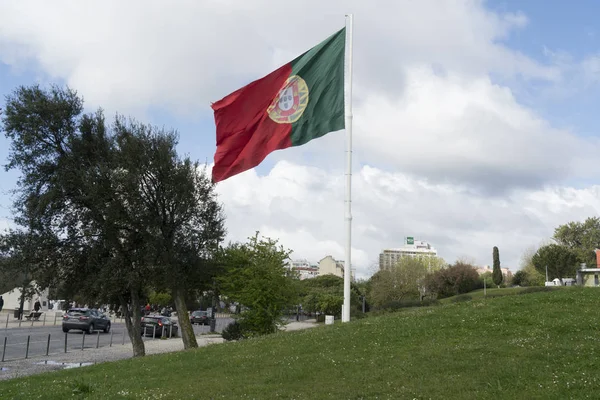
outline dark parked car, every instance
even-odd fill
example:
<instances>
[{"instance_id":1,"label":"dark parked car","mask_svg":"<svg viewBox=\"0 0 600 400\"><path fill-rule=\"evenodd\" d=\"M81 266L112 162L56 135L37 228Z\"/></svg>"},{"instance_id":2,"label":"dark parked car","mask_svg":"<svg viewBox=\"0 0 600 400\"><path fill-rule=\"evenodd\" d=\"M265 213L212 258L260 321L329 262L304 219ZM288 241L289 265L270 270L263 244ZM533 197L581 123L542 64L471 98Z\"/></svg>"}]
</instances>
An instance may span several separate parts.
<instances>
[{"instance_id":1,"label":"dark parked car","mask_svg":"<svg viewBox=\"0 0 600 400\"><path fill-rule=\"evenodd\" d=\"M208 325L210 324L210 319L207 311L202 311L198 310L193 312L192 313L190 317L190 322L193 324Z\"/></svg>"},{"instance_id":2,"label":"dark parked car","mask_svg":"<svg viewBox=\"0 0 600 400\"><path fill-rule=\"evenodd\" d=\"M169 337L173 337L177 336L178 332L178 327L177 323L170 318L159 315L150 315L142 317L141 323L142 335L145 336L149 336L162 337L162 336Z\"/></svg>"},{"instance_id":3,"label":"dark parked car","mask_svg":"<svg viewBox=\"0 0 600 400\"><path fill-rule=\"evenodd\" d=\"M63 317L62 325L62 329L65 333L72 329L84 331L90 334L97 330L101 330L106 333L110 332L111 324L110 319L100 312L98 310L85 308L72 308L67 311Z\"/></svg>"}]
</instances>

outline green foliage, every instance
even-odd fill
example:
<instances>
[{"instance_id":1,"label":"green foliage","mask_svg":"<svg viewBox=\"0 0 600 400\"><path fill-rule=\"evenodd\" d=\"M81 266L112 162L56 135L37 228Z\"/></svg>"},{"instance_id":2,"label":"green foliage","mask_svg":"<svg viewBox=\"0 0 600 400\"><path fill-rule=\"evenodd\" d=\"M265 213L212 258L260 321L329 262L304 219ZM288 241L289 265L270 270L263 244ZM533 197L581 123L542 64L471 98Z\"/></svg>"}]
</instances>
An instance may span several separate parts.
<instances>
[{"instance_id":1,"label":"green foliage","mask_svg":"<svg viewBox=\"0 0 600 400\"><path fill-rule=\"evenodd\" d=\"M220 256L220 260L227 272L217 279L222 292L226 296L232 301L240 303L244 308L240 315L241 322L246 335L260 335L274 333L282 323L282 319L285 310L296 303L297 296L293 279L286 274L287 269L285 266L290 252L279 245L277 241L267 238L258 239L258 231L255 236L250 238L246 244L231 244L225 248Z\"/></svg>"},{"instance_id":2,"label":"green foliage","mask_svg":"<svg viewBox=\"0 0 600 400\"><path fill-rule=\"evenodd\" d=\"M222 335L223 339L227 341L240 340L244 338L244 332L247 330L242 326L242 322L235 320L222 330Z\"/></svg>"},{"instance_id":3,"label":"green foliage","mask_svg":"<svg viewBox=\"0 0 600 400\"><path fill-rule=\"evenodd\" d=\"M582 222L570 222L556 228L554 234L554 238L558 244L565 246L574 252L580 263L585 263L590 267L596 266L596 258L594 250L600 247L600 217L591 217Z\"/></svg>"},{"instance_id":4,"label":"green foliage","mask_svg":"<svg viewBox=\"0 0 600 400\"><path fill-rule=\"evenodd\" d=\"M344 279L334 275L322 275L314 278L304 280L299 282L299 302L302 306L304 311L312 313L320 313L340 317L343 303L343 289ZM361 294L359 288L355 283L351 283L351 317L362 314L362 304L360 298Z\"/></svg>"},{"instance_id":5,"label":"green foliage","mask_svg":"<svg viewBox=\"0 0 600 400\"><path fill-rule=\"evenodd\" d=\"M443 298L453 296L458 294L467 293L480 287L481 281L477 272L472 265L457 261L454 265L428 275L425 280L425 285L428 291L437 295L438 298Z\"/></svg>"},{"instance_id":6,"label":"green foliage","mask_svg":"<svg viewBox=\"0 0 600 400\"><path fill-rule=\"evenodd\" d=\"M495 285L500 286L503 280L503 275L501 269L499 253L499 251L498 247L494 246L493 249L493 265L492 278Z\"/></svg>"},{"instance_id":7,"label":"green foliage","mask_svg":"<svg viewBox=\"0 0 600 400\"><path fill-rule=\"evenodd\" d=\"M420 299L425 292L424 281L428 271L428 264L426 258L401 257L395 266L389 269L384 269L379 271L372 276L370 286L370 291L368 295L371 304L376 308L383 308L384 305L408 299Z\"/></svg>"},{"instance_id":8,"label":"green foliage","mask_svg":"<svg viewBox=\"0 0 600 400\"><path fill-rule=\"evenodd\" d=\"M529 287L536 286L545 286L545 275L541 274L535 267L532 261L533 256L537 253L537 249L532 247L526 250L523 254L521 258L521 269L525 274L525 279L521 286L525 286Z\"/></svg>"},{"instance_id":9,"label":"green foliage","mask_svg":"<svg viewBox=\"0 0 600 400\"><path fill-rule=\"evenodd\" d=\"M514 285L523 286L528 286L527 283L527 275L526 271L522 270L518 270L513 276L513 280L512 281Z\"/></svg>"},{"instance_id":10,"label":"green foliage","mask_svg":"<svg viewBox=\"0 0 600 400\"><path fill-rule=\"evenodd\" d=\"M149 296L149 300L150 304L154 304L162 306L166 306L171 305L173 300L171 294L166 292L154 292Z\"/></svg>"},{"instance_id":11,"label":"green foliage","mask_svg":"<svg viewBox=\"0 0 600 400\"><path fill-rule=\"evenodd\" d=\"M10 143L7 169L19 169L21 173L15 199L16 221L39 236L50 237L52 257L41 258L37 265L41 282L46 286L60 286L60 291L70 298L81 296L91 302L119 303L124 309L131 309L133 314L126 313L127 326L136 329L138 333L129 333L137 353L142 354L143 344L139 338L139 301L147 287L170 290L178 312L183 315L187 312L186 297L190 290L209 286L215 273L214 254L225 233L224 218L208 173L196 162L178 156L176 149L178 141L176 132L145 125L117 116L112 125L107 125L102 111L83 115L83 102L74 91L53 86L48 90L34 86L17 88L7 99L1 126ZM181 330L185 348L193 347L196 340L188 320L181 320ZM38 239L36 247L48 251L47 243Z\"/></svg>"},{"instance_id":12,"label":"green foliage","mask_svg":"<svg viewBox=\"0 0 600 400\"><path fill-rule=\"evenodd\" d=\"M493 273L491 272L486 272L480 275L481 285L482 287L486 286L485 287L489 288L493 287L494 283L493 278ZM485 286L484 284L485 281Z\"/></svg>"},{"instance_id":13,"label":"green foliage","mask_svg":"<svg viewBox=\"0 0 600 400\"><path fill-rule=\"evenodd\" d=\"M579 260L578 259L576 254L571 250L568 247L556 244L551 244L542 247L532 256L532 262L536 269L541 274L545 274L546 266L548 267L548 279L552 280L557 278L561 279L575 275Z\"/></svg>"}]
</instances>

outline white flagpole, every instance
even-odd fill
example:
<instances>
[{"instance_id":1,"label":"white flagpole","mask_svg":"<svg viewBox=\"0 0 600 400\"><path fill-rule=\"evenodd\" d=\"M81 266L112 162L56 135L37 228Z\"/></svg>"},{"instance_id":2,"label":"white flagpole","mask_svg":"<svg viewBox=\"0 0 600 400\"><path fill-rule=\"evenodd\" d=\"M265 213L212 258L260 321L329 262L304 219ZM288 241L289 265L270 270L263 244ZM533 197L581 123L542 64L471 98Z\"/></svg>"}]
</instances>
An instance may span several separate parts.
<instances>
[{"instance_id":1,"label":"white flagpole","mask_svg":"<svg viewBox=\"0 0 600 400\"><path fill-rule=\"evenodd\" d=\"M353 19L353 14L346 14L345 66L344 84L345 100L345 120L346 142L346 183L345 206L346 241L345 252L344 279L344 300L342 312L342 322L346 322L350 321L350 293L351 271L352 266L351 261L351 228L352 224L351 201L352 159L352 77Z\"/></svg>"}]
</instances>

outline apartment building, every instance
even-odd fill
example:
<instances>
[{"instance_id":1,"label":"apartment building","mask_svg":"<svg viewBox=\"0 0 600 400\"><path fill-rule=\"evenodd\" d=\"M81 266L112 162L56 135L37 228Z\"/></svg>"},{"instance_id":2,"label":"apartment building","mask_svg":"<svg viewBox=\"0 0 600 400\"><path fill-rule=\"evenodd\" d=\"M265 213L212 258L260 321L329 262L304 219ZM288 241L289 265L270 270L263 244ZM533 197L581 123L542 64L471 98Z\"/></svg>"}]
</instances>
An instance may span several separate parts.
<instances>
[{"instance_id":1,"label":"apartment building","mask_svg":"<svg viewBox=\"0 0 600 400\"><path fill-rule=\"evenodd\" d=\"M437 255L437 250L428 242L419 240L415 240L411 237L405 238L405 243L401 248L385 249L379 255L379 269L385 269L393 267L397 263L400 258L405 257L427 256L436 257Z\"/></svg>"}]
</instances>

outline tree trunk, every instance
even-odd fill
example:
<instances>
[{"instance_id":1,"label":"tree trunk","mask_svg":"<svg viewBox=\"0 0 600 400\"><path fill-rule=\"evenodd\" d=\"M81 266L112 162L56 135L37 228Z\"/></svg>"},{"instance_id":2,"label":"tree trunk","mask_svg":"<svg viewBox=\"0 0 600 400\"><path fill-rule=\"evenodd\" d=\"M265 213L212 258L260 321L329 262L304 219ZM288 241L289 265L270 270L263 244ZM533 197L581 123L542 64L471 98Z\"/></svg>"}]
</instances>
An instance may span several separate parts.
<instances>
[{"instance_id":1,"label":"tree trunk","mask_svg":"<svg viewBox=\"0 0 600 400\"><path fill-rule=\"evenodd\" d=\"M184 349L193 348L197 348L198 346L196 338L189 318L189 314L187 308L185 300L185 291L179 288L175 288L172 292L174 300L178 318L182 339L183 339Z\"/></svg>"},{"instance_id":2,"label":"tree trunk","mask_svg":"<svg viewBox=\"0 0 600 400\"><path fill-rule=\"evenodd\" d=\"M135 289L131 289L131 310L123 297L120 297L120 300L129 337L131 341L133 350L133 357L140 357L145 356L145 345L142 337L141 324L141 307L139 299L139 295Z\"/></svg>"}]
</instances>

